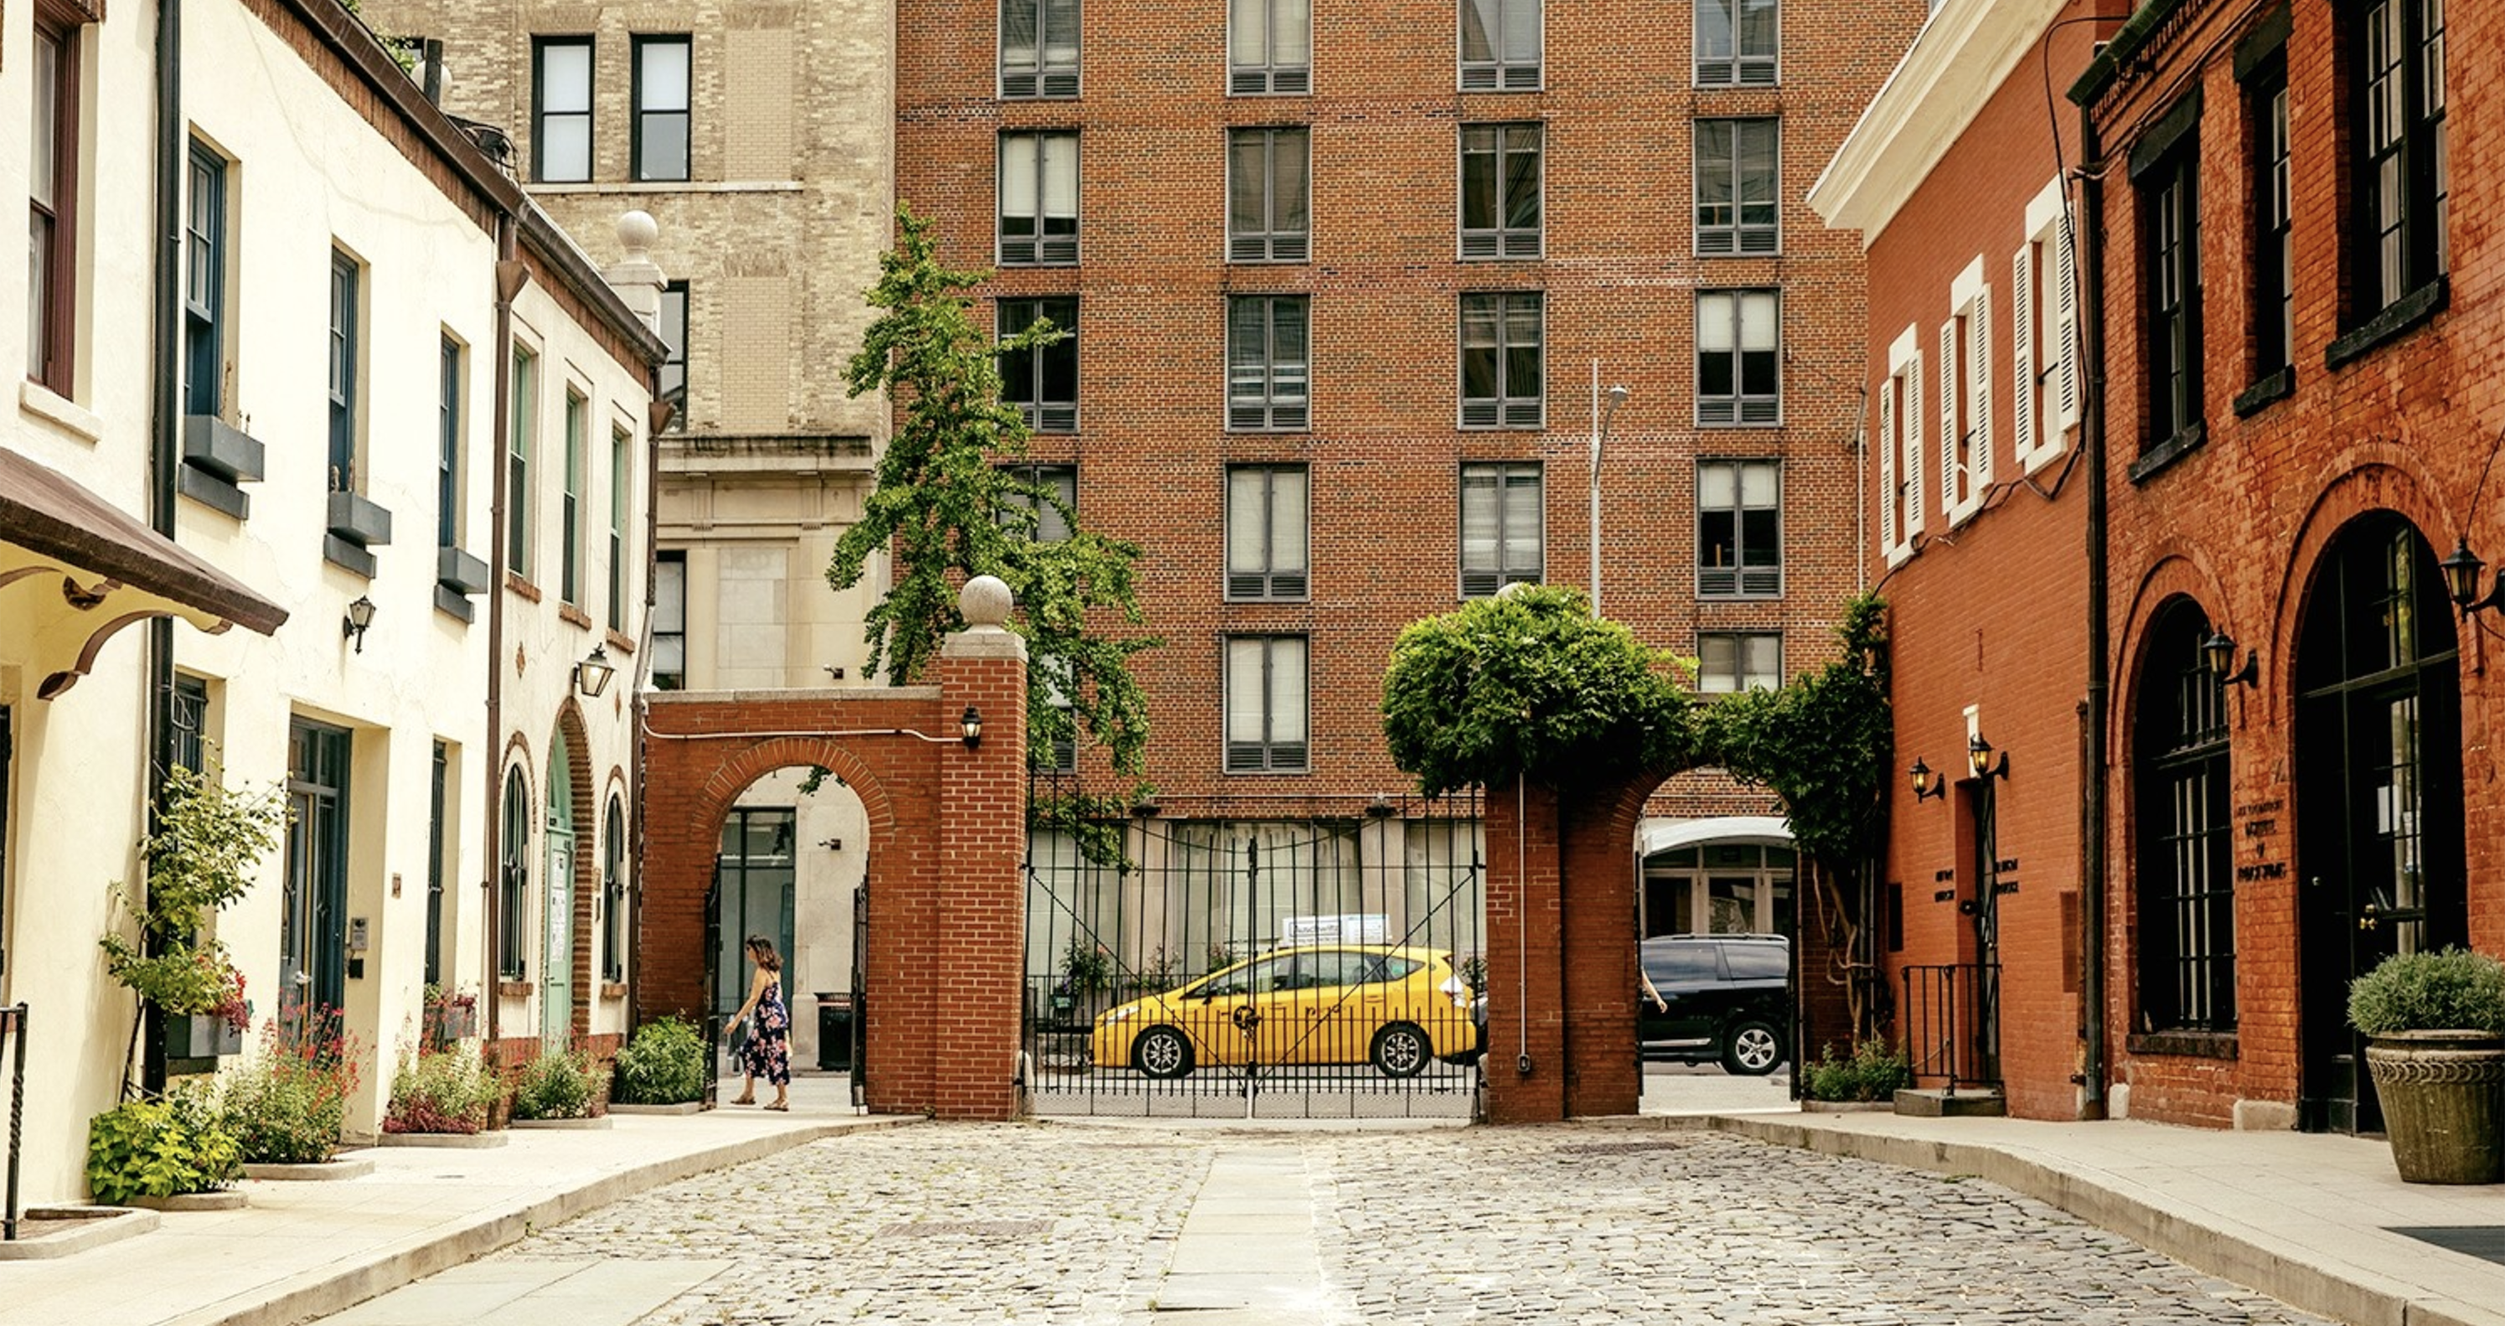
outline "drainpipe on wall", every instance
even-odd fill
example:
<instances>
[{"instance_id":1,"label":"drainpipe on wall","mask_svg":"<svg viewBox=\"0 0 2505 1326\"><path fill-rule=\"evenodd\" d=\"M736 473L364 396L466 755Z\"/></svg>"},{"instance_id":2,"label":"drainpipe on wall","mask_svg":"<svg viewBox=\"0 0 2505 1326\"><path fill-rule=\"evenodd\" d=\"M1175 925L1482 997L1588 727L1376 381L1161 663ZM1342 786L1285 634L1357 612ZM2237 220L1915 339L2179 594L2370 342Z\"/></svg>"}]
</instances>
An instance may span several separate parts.
<instances>
[{"instance_id":1,"label":"drainpipe on wall","mask_svg":"<svg viewBox=\"0 0 2505 1326\"><path fill-rule=\"evenodd\" d=\"M487 752L485 847L485 1000L487 1008L486 1040L491 1049L500 1038L502 836L501 808L503 776L502 669L508 538L509 469L506 460L511 441L512 302L529 279L527 267L516 258L516 218L507 211L496 216L495 235L498 258L495 273L493 411L491 438L490 568L486 710Z\"/></svg>"},{"instance_id":2,"label":"drainpipe on wall","mask_svg":"<svg viewBox=\"0 0 2505 1326\"><path fill-rule=\"evenodd\" d=\"M183 229L181 199L187 150L181 95L181 0L158 0L155 52L157 130L154 223L159 241L152 277L153 423L149 472L151 529L171 540L175 536L177 474L182 402L178 387ZM171 617L150 619L145 673L150 830L155 830L175 747L172 710L174 631ZM167 1079L162 1012L144 1005L142 1084L151 1091L162 1090ZM149 951L158 951L158 941L149 937Z\"/></svg>"},{"instance_id":3,"label":"drainpipe on wall","mask_svg":"<svg viewBox=\"0 0 2505 1326\"><path fill-rule=\"evenodd\" d=\"M2107 1111L2106 931L2110 760L2108 534L2101 224L2103 209L2101 149L2090 109L2080 109L2084 219L2074 240L2080 252L2084 282L2079 350L2086 379L2082 400L2082 444L2088 485L2086 522L2088 676L2084 718L2088 751L2083 803L2081 999L2085 1006L2082 1114L2102 1118Z\"/></svg>"}]
</instances>

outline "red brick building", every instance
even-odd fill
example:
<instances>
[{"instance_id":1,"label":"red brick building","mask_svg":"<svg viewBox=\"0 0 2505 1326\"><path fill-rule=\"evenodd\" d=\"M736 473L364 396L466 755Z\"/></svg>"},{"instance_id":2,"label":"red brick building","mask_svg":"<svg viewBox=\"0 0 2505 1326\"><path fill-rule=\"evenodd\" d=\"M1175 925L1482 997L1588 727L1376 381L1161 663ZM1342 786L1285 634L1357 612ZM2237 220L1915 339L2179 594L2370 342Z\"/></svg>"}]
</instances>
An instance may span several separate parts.
<instances>
[{"instance_id":1,"label":"red brick building","mask_svg":"<svg viewBox=\"0 0 2505 1326\"><path fill-rule=\"evenodd\" d=\"M1515 581L1588 583L1592 441L1606 430L1600 501L1602 607L1649 642L1701 658L1706 689L1773 684L1830 656L1829 623L1865 574L1852 537L1860 487L1861 254L1802 206L1807 188L1923 15L1920 0L1706 0L1672 7L1542 6L1539 0L1250 0L1177 8L1055 0L912 0L897 21L897 197L939 223L944 261L997 269L983 314L1008 331L1049 315L1076 340L1005 365L1009 396L1029 406L1041 477L1067 485L1086 524L1145 544L1142 604L1164 647L1143 657L1155 733L1149 768L1167 824L1359 816L1383 793L1392 801L1354 847L1359 871L1415 874L1426 854L1380 737L1379 680L1399 628ZM1790 929L1792 859L1770 796L1692 775L1656 796L1637 836L1649 860L1645 931Z\"/></svg>"}]
</instances>

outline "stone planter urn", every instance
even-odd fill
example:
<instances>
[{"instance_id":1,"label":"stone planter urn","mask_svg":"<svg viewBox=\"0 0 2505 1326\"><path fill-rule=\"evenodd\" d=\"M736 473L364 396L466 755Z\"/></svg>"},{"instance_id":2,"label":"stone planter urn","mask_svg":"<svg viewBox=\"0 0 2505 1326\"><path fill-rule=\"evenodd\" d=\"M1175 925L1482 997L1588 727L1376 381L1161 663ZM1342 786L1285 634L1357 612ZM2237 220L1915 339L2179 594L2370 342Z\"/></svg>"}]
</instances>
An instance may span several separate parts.
<instances>
[{"instance_id":1,"label":"stone planter urn","mask_svg":"<svg viewBox=\"0 0 2505 1326\"><path fill-rule=\"evenodd\" d=\"M2438 1184L2481 1184L2505 1181L2505 1037L2469 1030L2419 1030L2373 1035L2365 1053L2383 1113L2396 1166L2403 1181Z\"/></svg>"}]
</instances>

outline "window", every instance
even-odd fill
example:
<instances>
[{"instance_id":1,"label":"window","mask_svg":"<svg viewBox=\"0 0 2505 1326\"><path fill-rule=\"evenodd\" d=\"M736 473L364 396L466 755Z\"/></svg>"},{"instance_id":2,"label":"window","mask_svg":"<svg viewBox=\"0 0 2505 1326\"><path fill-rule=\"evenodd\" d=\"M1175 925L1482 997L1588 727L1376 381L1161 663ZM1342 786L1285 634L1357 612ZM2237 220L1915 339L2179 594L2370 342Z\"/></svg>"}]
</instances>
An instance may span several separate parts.
<instances>
[{"instance_id":1,"label":"window","mask_svg":"<svg viewBox=\"0 0 2505 1326\"><path fill-rule=\"evenodd\" d=\"M78 175L82 123L80 112L81 28L55 23L39 6L36 14L31 72L33 88L28 174L30 193L30 235L27 312L27 378L67 398L73 391Z\"/></svg>"},{"instance_id":2,"label":"window","mask_svg":"<svg viewBox=\"0 0 2505 1326\"><path fill-rule=\"evenodd\" d=\"M2201 609L2180 599L2160 612L2152 631L2135 726L2137 792L2140 1026L2154 1030L2232 1030L2236 1024L2229 746L2223 681L2205 664L2200 646L2212 629Z\"/></svg>"},{"instance_id":3,"label":"window","mask_svg":"<svg viewBox=\"0 0 2505 1326\"><path fill-rule=\"evenodd\" d=\"M2202 420L2197 177L2197 132L2187 132L2150 171L2135 180L2141 207L2144 282L2144 361L2146 365L2147 429L2144 446L2160 445L2196 428Z\"/></svg>"},{"instance_id":4,"label":"window","mask_svg":"<svg viewBox=\"0 0 2505 1326\"><path fill-rule=\"evenodd\" d=\"M561 533L560 598L566 604L581 604L581 550L584 531L581 508L584 485L586 399L569 389L565 395L563 487L561 497Z\"/></svg>"},{"instance_id":5,"label":"window","mask_svg":"<svg viewBox=\"0 0 2505 1326\"><path fill-rule=\"evenodd\" d=\"M1989 287L1983 282L1982 259L1976 258L1952 283L1952 310L1940 330L1938 384L1941 418L1940 486L1942 511L1954 526L1976 513L1989 493L1993 478L1991 376L1989 362Z\"/></svg>"},{"instance_id":6,"label":"window","mask_svg":"<svg viewBox=\"0 0 2505 1326\"><path fill-rule=\"evenodd\" d=\"M439 341L439 385L437 491L437 547L458 548L460 519L459 468L462 446L463 346L448 334Z\"/></svg>"},{"instance_id":7,"label":"window","mask_svg":"<svg viewBox=\"0 0 2505 1326\"><path fill-rule=\"evenodd\" d=\"M534 43L533 179L543 182L580 182L592 179L592 112L593 42L589 36L535 38Z\"/></svg>"},{"instance_id":8,"label":"window","mask_svg":"<svg viewBox=\"0 0 2505 1326\"><path fill-rule=\"evenodd\" d=\"M1459 0L1460 56L1460 87L1465 90L1534 90L1541 86L1542 13L1540 0Z\"/></svg>"},{"instance_id":9,"label":"window","mask_svg":"<svg viewBox=\"0 0 2505 1326\"><path fill-rule=\"evenodd\" d=\"M447 856L453 849L448 841L450 829L447 813L449 785L449 752L447 743L436 739L431 746L429 855L426 902L426 939L422 973L426 984L439 984L442 978L443 954L443 905L446 888Z\"/></svg>"},{"instance_id":10,"label":"window","mask_svg":"<svg viewBox=\"0 0 2505 1326\"><path fill-rule=\"evenodd\" d=\"M509 431L507 511L507 560L510 573L528 580L533 572L531 511L534 504L530 485L532 453L536 423L536 355L518 344L513 348L511 417Z\"/></svg>"},{"instance_id":11,"label":"window","mask_svg":"<svg viewBox=\"0 0 2505 1326\"><path fill-rule=\"evenodd\" d=\"M359 266L353 258L335 249L332 258L329 291L330 319L327 366L329 457L329 490L336 492L358 491L355 468L358 401Z\"/></svg>"},{"instance_id":12,"label":"window","mask_svg":"<svg viewBox=\"0 0 2505 1326\"><path fill-rule=\"evenodd\" d=\"M1046 711L1031 742L1029 765L1033 771L1051 774L1075 773L1078 730L1073 705L1072 659L1065 655L1042 655L1035 659L1031 677L1043 691Z\"/></svg>"},{"instance_id":13,"label":"window","mask_svg":"<svg viewBox=\"0 0 2505 1326\"><path fill-rule=\"evenodd\" d=\"M1781 423L1779 297L1774 291L1717 291L1698 294L1696 338L1698 361L1696 413L1698 426L1772 425Z\"/></svg>"},{"instance_id":14,"label":"window","mask_svg":"<svg viewBox=\"0 0 2505 1326\"><path fill-rule=\"evenodd\" d=\"M529 877L531 819L526 774L518 763L508 770L503 803L498 898L497 968L500 979L518 981L526 978L526 928L529 915L525 898Z\"/></svg>"},{"instance_id":15,"label":"window","mask_svg":"<svg viewBox=\"0 0 2505 1326\"><path fill-rule=\"evenodd\" d=\"M1077 499L1077 468L1072 465L1021 464L1002 467L1013 486L1004 496L1002 524L1018 534L1042 542L1057 542L1070 538Z\"/></svg>"},{"instance_id":16,"label":"window","mask_svg":"<svg viewBox=\"0 0 2505 1326\"><path fill-rule=\"evenodd\" d=\"M1544 420L1542 392L1542 337L1543 297L1539 292L1467 294L1460 297L1461 425L1465 427L1540 428Z\"/></svg>"},{"instance_id":17,"label":"window","mask_svg":"<svg viewBox=\"0 0 2505 1326\"><path fill-rule=\"evenodd\" d=\"M1779 209L1777 188L1780 120L1771 118L1750 119L1701 119L1694 122L1695 193L1695 250L1699 255L1772 254L1779 249Z\"/></svg>"},{"instance_id":18,"label":"window","mask_svg":"<svg viewBox=\"0 0 2505 1326\"><path fill-rule=\"evenodd\" d=\"M1538 463L1464 464L1460 470L1460 595L1465 598L1489 596L1510 583L1540 583L1544 569L1542 471Z\"/></svg>"},{"instance_id":19,"label":"window","mask_svg":"<svg viewBox=\"0 0 2505 1326\"><path fill-rule=\"evenodd\" d=\"M1300 636L1231 637L1226 641L1225 768L1227 772L1303 772L1308 768L1307 713L1307 640Z\"/></svg>"},{"instance_id":20,"label":"window","mask_svg":"<svg viewBox=\"0 0 2505 1326\"><path fill-rule=\"evenodd\" d=\"M626 915L626 878L627 862L626 821L621 798L614 794L608 800L603 829L603 870L601 944L603 957L601 979L612 984L625 979Z\"/></svg>"},{"instance_id":21,"label":"window","mask_svg":"<svg viewBox=\"0 0 2505 1326\"><path fill-rule=\"evenodd\" d=\"M215 417L222 411L224 366L223 289L226 279L226 242L225 233L227 162L196 139L190 146L185 245L184 336L184 413Z\"/></svg>"},{"instance_id":22,"label":"window","mask_svg":"<svg viewBox=\"0 0 2505 1326\"><path fill-rule=\"evenodd\" d=\"M1917 329L1910 325L1893 341L1889 353L1890 375L1879 392L1880 516L1880 548L1889 566L1901 565L1913 553L1923 525L1923 366Z\"/></svg>"},{"instance_id":23,"label":"window","mask_svg":"<svg viewBox=\"0 0 2505 1326\"><path fill-rule=\"evenodd\" d=\"M1542 255L1543 130L1540 124L1464 126L1460 131L1460 253L1463 258L1536 258Z\"/></svg>"},{"instance_id":24,"label":"window","mask_svg":"<svg viewBox=\"0 0 2505 1326\"><path fill-rule=\"evenodd\" d=\"M1229 0L1229 90L1231 94L1301 94L1310 90L1310 0Z\"/></svg>"},{"instance_id":25,"label":"window","mask_svg":"<svg viewBox=\"0 0 2505 1326\"><path fill-rule=\"evenodd\" d=\"M2012 259L2013 451L2022 468L2031 474L2065 451L2068 431L2078 423L2079 393L2075 350L2077 307L2073 235L2060 179L2048 183L2026 207L2027 240Z\"/></svg>"},{"instance_id":26,"label":"window","mask_svg":"<svg viewBox=\"0 0 2505 1326\"><path fill-rule=\"evenodd\" d=\"M2360 123L2350 137L2364 156L2354 165L2355 232L2363 246L2351 322L2363 323L2448 270L2447 200L2449 191L2446 121L2445 0L2376 0L2358 12L2346 37L2357 61Z\"/></svg>"},{"instance_id":27,"label":"window","mask_svg":"<svg viewBox=\"0 0 2505 1326\"><path fill-rule=\"evenodd\" d=\"M1305 128L1231 129L1228 141L1228 260L1245 262L1304 262L1309 256L1309 134Z\"/></svg>"},{"instance_id":28,"label":"window","mask_svg":"<svg viewBox=\"0 0 2505 1326\"><path fill-rule=\"evenodd\" d=\"M690 178L691 39L685 35L636 37L633 41L633 134L634 178L640 181L683 181Z\"/></svg>"},{"instance_id":29,"label":"window","mask_svg":"<svg viewBox=\"0 0 2505 1326\"><path fill-rule=\"evenodd\" d=\"M2251 193L2254 209L2254 244L2249 275L2254 359L2252 376L2255 382L2294 365L2293 306L2294 272L2291 236L2290 149L2286 69L2283 55L2276 57L2247 84L2246 97L2252 122Z\"/></svg>"},{"instance_id":30,"label":"window","mask_svg":"<svg viewBox=\"0 0 2505 1326\"><path fill-rule=\"evenodd\" d=\"M1080 92L1079 72L1081 0L1000 0L999 83L1002 98L1073 97Z\"/></svg>"},{"instance_id":31,"label":"window","mask_svg":"<svg viewBox=\"0 0 2505 1326\"><path fill-rule=\"evenodd\" d=\"M1771 85L1777 81L1779 14L1778 0L1696 0L1694 12L1694 83L1700 87Z\"/></svg>"},{"instance_id":32,"label":"window","mask_svg":"<svg viewBox=\"0 0 2505 1326\"><path fill-rule=\"evenodd\" d=\"M683 430L686 424L689 317L689 287L687 281L673 281L662 290L657 331L665 343L666 354L659 373L659 396L673 407L671 430Z\"/></svg>"},{"instance_id":33,"label":"window","mask_svg":"<svg viewBox=\"0 0 2505 1326\"><path fill-rule=\"evenodd\" d=\"M1228 429L1233 430L1300 430L1309 427L1307 348L1308 299L1303 296L1239 296L1228 299Z\"/></svg>"},{"instance_id":34,"label":"window","mask_svg":"<svg viewBox=\"0 0 2505 1326\"><path fill-rule=\"evenodd\" d=\"M1700 461L1698 468L1698 595L1702 597L1777 596L1783 588L1780 546L1780 465L1776 461Z\"/></svg>"},{"instance_id":35,"label":"window","mask_svg":"<svg viewBox=\"0 0 2505 1326\"><path fill-rule=\"evenodd\" d=\"M1225 597L1231 600L1302 599L1309 594L1309 471L1301 465L1240 465L1227 469L1227 556Z\"/></svg>"},{"instance_id":36,"label":"window","mask_svg":"<svg viewBox=\"0 0 2505 1326\"><path fill-rule=\"evenodd\" d=\"M1031 430L1058 434L1076 431L1078 423L1079 319L1076 297L1034 299L1003 299L998 302L998 331L1003 340L1014 337L1047 320L1060 336L1048 343L1004 350L1001 355L1002 401L1017 405Z\"/></svg>"},{"instance_id":37,"label":"window","mask_svg":"<svg viewBox=\"0 0 2505 1326\"><path fill-rule=\"evenodd\" d=\"M1756 633L1699 633L1697 638L1700 663L1696 689L1699 694L1724 694L1756 689L1778 689L1781 684L1781 636L1777 632Z\"/></svg>"},{"instance_id":38,"label":"window","mask_svg":"<svg viewBox=\"0 0 2505 1326\"><path fill-rule=\"evenodd\" d=\"M1078 135L1073 132L1003 134L999 141L999 224L997 237L999 262L1005 265L1068 264L1079 261L1078 186L1079 182Z\"/></svg>"},{"instance_id":39,"label":"window","mask_svg":"<svg viewBox=\"0 0 2505 1326\"><path fill-rule=\"evenodd\" d=\"M206 760L209 743L207 732L209 697L205 681L193 676L178 674L174 680L171 714L173 737L172 763L175 767L201 772L208 772Z\"/></svg>"},{"instance_id":40,"label":"window","mask_svg":"<svg viewBox=\"0 0 2505 1326\"><path fill-rule=\"evenodd\" d=\"M651 616L653 661L652 684L658 690L681 690L686 686L686 640L685 631L687 586L686 553L681 550L666 550L655 553L655 601Z\"/></svg>"},{"instance_id":41,"label":"window","mask_svg":"<svg viewBox=\"0 0 2505 1326\"><path fill-rule=\"evenodd\" d=\"M607 554L608 584L606 621L609 630L623 632L625 628L626 572L626 522L631 471L630 436L626 429L613 426L610 463L611 494Z\"/></svg>"}]
</instances>

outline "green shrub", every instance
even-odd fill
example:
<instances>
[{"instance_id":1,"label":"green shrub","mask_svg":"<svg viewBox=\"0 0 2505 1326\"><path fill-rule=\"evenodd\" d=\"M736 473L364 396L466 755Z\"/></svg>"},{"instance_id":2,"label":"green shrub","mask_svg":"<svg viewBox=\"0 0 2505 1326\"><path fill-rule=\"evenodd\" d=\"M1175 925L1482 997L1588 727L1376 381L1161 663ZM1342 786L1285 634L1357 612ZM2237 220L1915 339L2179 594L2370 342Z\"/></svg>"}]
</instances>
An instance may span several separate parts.
<instances>
[{"instance_id":1,"label":"green shrub","mask_svg":"<svg viewBox=\"0 0 2505 1326\"><path fill-rule=\"evenodd\" d=\"M1912 1076L1906 1055L1878 1037L1859 1041L1849 1057L1839 1058L1832 1043L1824 1047L1817 1062L1808 1066L1803 1079L1803 1093L1810 1099L1824 1101L1879 1101L1889 1099L1897 1089L1912 1086Z\"/></svg>"},{"instance_id":2,"label":"green shrub","mask_svg":"<svg viewBox=\"0 0 2505 1326\"><path fill-rule=\"evenodd\" d=\"M457 1045L441 1050L422 1049L402 1057L395 1073L383 1130L388 1133L477 1133L486 1127L492 1107L501 1094L503 1084L485 1064L476 1046Z\"/></svg>"},{"instance_id":3,"label":"green shrub","mask_svg":"<svg viewBox=\"0 0 2505 1326\"><path fill-rule=\"evenodd\" d=\"M591 1117L597 1093L596 1070L588 1053L579 1050L543 1053L523 1069L516 1087L513 1114L516 1119L570 1119Z\"/></svg>"},{"instance_id":4,"label":"green shrub","mask_svg":"<svg viewBox=\"0 0 2505 1326\"><path fill-rule=\"evenodd\" d=\"M2370 1036L2402 1031L2467 1029L2505 1035L2505 962L2485 954L2455 947L2436 951L2393 955L2350 984L2348 1020L2361 1032Z\"/></svg>"},{"instance_id":5,"label":"green shrub","mask_svg":"<svg viewBox=\"0 0 2505 1326\"><path fill-rule=\"evenodd\" d=\"M244 1161L255 1163L320 1163L330 1160L340 1144L347 1104L361 1080L361 1048L354 1037L342 1031L337 1010L323 1009L266 1023L259 1052L239 1068L220 1075L220 1109L225 1127L239 1141Z\"/></svg>"},{"instance_id":6,"label":"green shrub","mask_svg":"<svg viewBox=\"0 0 2505 1326\"><path fill-rule=\"evenodd\" d=\"M158 1100L129 1101L92 1119L86 1173L96 1202L116 1206L138 1197L160 1197L217 1190L240 1175L238 1141L220 1125L215 1105L197 1089L178 1089Z\"/></svg>"},{"instance_id":7,"label":"green shrub","mask_svg":"<svg viewBox=\"0 0 2505 1326\"><path fill-rule=\"evenodd\" d=\"M667 1017L643 1024L617 1055L612 1089L615 1100L641 1104L677 1104L698 1101L703 1094L705 1045L694 1026L681 1018Z\"/></svg>"}]
</instances>

